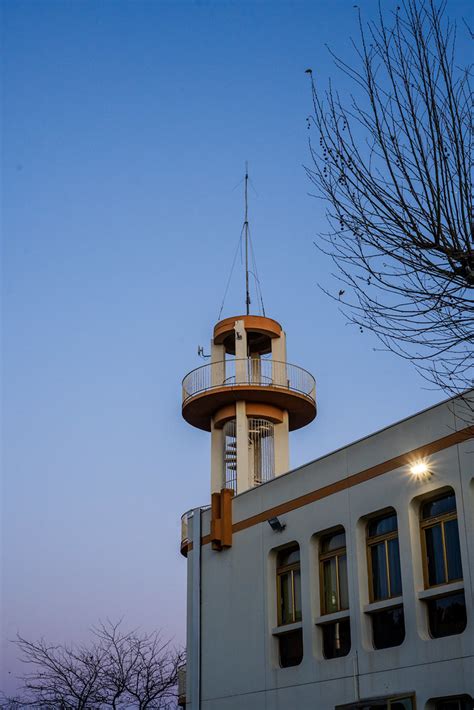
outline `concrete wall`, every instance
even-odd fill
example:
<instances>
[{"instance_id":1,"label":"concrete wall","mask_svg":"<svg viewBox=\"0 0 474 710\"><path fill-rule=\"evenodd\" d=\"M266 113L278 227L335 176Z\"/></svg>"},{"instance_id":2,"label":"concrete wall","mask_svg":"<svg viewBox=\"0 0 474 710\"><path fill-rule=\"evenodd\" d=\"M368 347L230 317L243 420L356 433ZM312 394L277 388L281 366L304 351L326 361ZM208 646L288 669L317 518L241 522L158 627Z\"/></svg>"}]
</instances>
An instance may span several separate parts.
<instances>
[{"instance_id":1,"label":"concrete wall","mask_svg":"<svg viewBox=\"0 0 474 710\"><path fill-rule=\"evenodd\" d=\"M234 534L232 549L214 553L209 545L202 546L202 581L201 706L203 710L275 710L287 709L324 710L362 698L416 691L417 710L426 709L429 698L464 693L474 694L474 622L472 574L474 567L474 524L472 514L474 491L474 438L434 453L430 458L433 474L429 480L415 481L404 466L279 516L287 529L276 534L265 521ZM235 523L446 436L468 425L465 419L456 418L452 401L438 406L236 497L233 503L233 518ZM451 486L456 494L468 624L463 634L432 640L428 634L425 603L418 596L423 590L418 506L423 497L445 486ZM406 634L404 642L396 648L373 650L371 642L370 619L366 611L368 591L364 517L389 506L397 511ZM323 658L321 632L315 622L320 615L317 534L337 525L345 526L347 546L352 646L348 657L328 660ZM304 659L298 667L280 668L278 662L278 642L272 631L276 625L275 549L294 540L300 545L301 561ZM209 532L209 514L203 513L203 536ZM192 584L192 551L188 557L188 585Z\"/></svg>"}]
</instances>

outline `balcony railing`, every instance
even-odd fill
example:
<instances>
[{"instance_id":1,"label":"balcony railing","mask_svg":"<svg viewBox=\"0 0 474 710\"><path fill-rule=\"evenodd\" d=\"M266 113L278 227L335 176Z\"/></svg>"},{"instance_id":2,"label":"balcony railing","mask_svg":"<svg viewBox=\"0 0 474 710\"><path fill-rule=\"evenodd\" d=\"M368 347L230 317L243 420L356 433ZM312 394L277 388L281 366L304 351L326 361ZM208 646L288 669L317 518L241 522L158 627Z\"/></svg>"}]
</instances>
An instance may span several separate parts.
<instances>
[{"instance_id":1,"label":"balcony railing","mask_svg":"<svg viewBox=\"0 0 474 710\"><path fill-rule=\"evenodd\" d=\"M315 400L315 380L311 374L299 366L269 359L251 358L231 359L204 365L188 373L183 380L183 403L195 395L217 388L254 385L281 388L302 394Z\"/></svg>"},{"instance_id":2,"label":"balcony railing","mask_svg":"<svg viewBox=\"0 0 474 710\"><path fill-rule=\"evenodd\" d=\"M194 509L190 509L184 513L181 517L181 550L187 547L190 541L189 534L189 520L193 515ZM201 506L201 511L204 511L210 509L209 505L205 506Z\"/></svg>"}]
</instances>

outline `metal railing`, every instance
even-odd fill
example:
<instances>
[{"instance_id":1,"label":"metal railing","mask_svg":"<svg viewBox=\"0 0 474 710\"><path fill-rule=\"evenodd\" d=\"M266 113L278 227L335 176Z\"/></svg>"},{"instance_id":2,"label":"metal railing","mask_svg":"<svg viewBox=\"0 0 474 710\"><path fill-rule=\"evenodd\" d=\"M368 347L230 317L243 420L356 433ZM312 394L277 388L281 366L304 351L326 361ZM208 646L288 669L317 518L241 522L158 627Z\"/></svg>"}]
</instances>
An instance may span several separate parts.
<instances>
[{"instance_id":1,"label":"metal railing","mask_svg":"<svg viewBox=\"0 0 474 710\"><path fill-rule=\"evenodd\" d=\"M183 403L197 394L216 388L255 385L282 388L303 394L314 400L315 396L315 381L313 376L301 367L285 362L256 358L245 358L243 359L228 359L224 361L206 364L188 373L183 380Z\"/></svg>"},{"instance_id":2,"label":"metal railing","mask_svg":"<svg viewBox=\"0 0 474 710\"><path fill-rule=\"evenodd\" d=\"M189 521L193 515L194 509L190 509L184 513L181 517L181 547L185 546L190 542L189 535ZM201 506L201 511L204 511L210 509L210 504L205 506Z\"/></svg>"}]
</instances>

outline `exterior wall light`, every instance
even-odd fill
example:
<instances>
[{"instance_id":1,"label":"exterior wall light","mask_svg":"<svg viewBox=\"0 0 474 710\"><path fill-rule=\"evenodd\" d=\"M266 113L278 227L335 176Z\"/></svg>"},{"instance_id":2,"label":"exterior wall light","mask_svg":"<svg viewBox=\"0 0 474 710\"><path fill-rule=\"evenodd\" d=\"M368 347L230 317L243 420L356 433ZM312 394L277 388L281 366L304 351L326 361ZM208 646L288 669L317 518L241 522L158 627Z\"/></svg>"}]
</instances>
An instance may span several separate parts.
<instances>
[{"instance_id":1,"label":"exterior wall light","mask_svg":"<svg viewBox=\"0 0 474 710\"><path fill-rule=\"evenodd\" d=\"M429 467L426 461L417 461L410 466L410 472L413 477L419 480L430 478L429 477L433 474Z\"/></svg>"},{"instance_id":2,"label":"exterior wall light","mask_svg":"<svg viewBox=\"0 0 474 710\"><path fill-rule=\"evenodd\" d=\"M281 523L278 517L274 517L272 518L271 518L267 521L274 532L282 532L286 527L286 525Z\"/></svg>"}]
</instances>

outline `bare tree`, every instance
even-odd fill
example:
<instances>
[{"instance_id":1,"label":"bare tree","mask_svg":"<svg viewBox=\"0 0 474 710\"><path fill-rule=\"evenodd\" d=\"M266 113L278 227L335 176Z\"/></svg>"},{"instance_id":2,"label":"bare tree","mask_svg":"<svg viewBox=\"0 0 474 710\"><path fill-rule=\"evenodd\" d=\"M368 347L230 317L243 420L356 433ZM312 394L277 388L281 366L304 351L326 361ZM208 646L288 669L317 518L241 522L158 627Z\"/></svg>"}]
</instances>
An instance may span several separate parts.
<instances>
[{"instance_id":1,"label":"bare tree","mask_svg":"<svg viewBox=\"0 0 474 710\"><path fill-rule=\"evenodd\" d=\"M105 655L103 648L94 644L89 647L52 645L42 638L35 643L19 636L16 642L22 654L21 660L35 669L23 675L24 695L21 701L26 705L47 708L84 710L91 708L100 707L103 698L100 687L100 677Z\"/></svg>"},{"instance_id":2,"label":"bare tree","mask_svg":"<svg viewBox=\"0 0 474 710\"><path fill-rule=\"evenodd\" d=\"M360 41L352 43L357 56L353 66L334 55L336 65L352 82L354 90L344 101L332 85L321 93L310 69L314 112L308 119L308 128L317 128L319 145L310 139L312 163L306 172L317 188L317 195L328 203L329 232L318 237L317 246L332 257L340 283L338 298L351 323L375 333L385 347L414 362L425 377L455 395L471 386L474 362L474 228L472 204L473 132L470 67L460 68L455 57L456 27L445 16L445 3L432 0L402 0L387 21L379 7L377 20L364 25L359 11Z\"/></svg>"},{"instance_id":3,"label":"bare tree","mask_svg":"<svg viewBox=\"0 0 474 710\"><path fill-rule=\"evenodd\" d=\"M135 632L127 633L120 632L120 624L109 623L101 625L93 631L99 640L101 647L106 649L106 660L103 666L102 685L106 692L109 706L115 709L123 706L124 698L127 702L126 707L135 707L141 710L170 708L176 706L178 671L184 660L184 654L172 649L169 642L163 642L158 633L139 635Z\"/></svg>"},{"instance_id":4,"label":"bare tree","mask_svg":"<svg viewBox=\"0 0 474 710\"><path fill-rule=\"evenodd\" d=\"M19 636L16 642L20 650L22 661L34 669L22 675L23 686L21 698L5 699L1 706L5 708L36 707L46 710L101 710L107 708L138 708L142 710L165 710L176 707L178 669L183 664L184 656L182 652L172 648L169 642L163 642L157 632L149 634L122 631L120 623L102 623L92 630L91 644L78 646L52 645L42 639L33 643Z\"/></svg>"}]
</instances>

